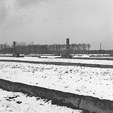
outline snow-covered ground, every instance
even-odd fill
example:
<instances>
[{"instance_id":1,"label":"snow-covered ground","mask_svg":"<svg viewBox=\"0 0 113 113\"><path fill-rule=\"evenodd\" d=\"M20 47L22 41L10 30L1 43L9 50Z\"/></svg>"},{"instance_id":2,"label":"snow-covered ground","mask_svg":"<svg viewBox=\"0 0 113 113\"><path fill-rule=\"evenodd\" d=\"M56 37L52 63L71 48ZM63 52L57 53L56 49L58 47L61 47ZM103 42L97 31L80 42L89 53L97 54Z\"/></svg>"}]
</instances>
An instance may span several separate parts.
<instances>
[{"instance_id":1,"label":"snow-covered ground","mask_svg":"<svg viewBox=\"0 0 113 113\"><path fill-rule=\"evenodd\" d=\"M63 62L76 63L80 63L91 64L95 64L108 65L113 65L113 61L107 60L98 60L84 59L68 59L56 58L56 59L52 57L48 58L44 58L32 57L21 57L23 58L19 57L21 58L11 57L0 57L0 60L3 60L1 59L6 60L16 60L29 61L35 61L48 62Z\"/></svg>"},{"instance_id":2,"label":"snow-covered ground","mask_svg":"<svg viewBox=\"0 0 113 113\"><path fill-rule=\"evenodd\" d=\"M14 113L83 113L79 110L76 110L61 106L53 105L52 106L51 101L47 101L39 98L33 97L28 97L28 96L21 93L17 93L5 91L0 89L0 113L11 113L9 112Z\"/></svg>"},{"instance_id":3,"label":"snow-covered ground","mask_svg":"<svg viewBox=\"0 0 113 113\"><path fill-rule=\"evenodd\" d=\"M105 68L92 68L88 67L72 66L63 66L53 65L39 64L35 64L10 62L0 62L0 78L16 82L18 82L33 85L47 88L52 89L78 94L83 95L87 95L97 97L101 99L104 99L113 100L113 69Z\"/></svg>"}]
</instances>

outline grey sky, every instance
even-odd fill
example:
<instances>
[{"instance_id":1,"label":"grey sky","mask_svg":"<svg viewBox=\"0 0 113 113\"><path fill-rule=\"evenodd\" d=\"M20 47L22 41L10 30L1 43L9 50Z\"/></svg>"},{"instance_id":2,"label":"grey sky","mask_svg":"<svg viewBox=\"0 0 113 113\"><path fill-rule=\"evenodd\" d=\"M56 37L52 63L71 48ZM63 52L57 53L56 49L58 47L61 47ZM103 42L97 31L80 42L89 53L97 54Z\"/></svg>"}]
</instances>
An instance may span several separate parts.
<instances>
[{"instance_id":1,"label":"grey sky","mask_svg":"<svg viewBox=\"0 0 113 113\"><path fill-rule=\"evenodd\" d=\"M69 37L71 43L89 43L92 45L92 49L98 49L99 47L99 43L103 43L102 44L103 49L113 49L113 31L112 33L113 27L113 0L0 0L0 43L8 42L7 43L11 44L13 40L20 42L28 42L26 43L33 42L39 44L65 43L65 38Z\"/></svg>"}]
</instances>

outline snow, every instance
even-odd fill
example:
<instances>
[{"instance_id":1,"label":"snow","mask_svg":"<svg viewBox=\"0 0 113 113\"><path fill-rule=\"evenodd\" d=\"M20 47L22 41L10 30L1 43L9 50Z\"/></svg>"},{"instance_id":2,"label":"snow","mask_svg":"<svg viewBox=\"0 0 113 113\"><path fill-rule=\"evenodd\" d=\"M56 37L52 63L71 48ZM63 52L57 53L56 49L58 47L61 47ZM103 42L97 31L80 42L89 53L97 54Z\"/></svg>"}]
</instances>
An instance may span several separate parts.
<instances>
[{"instance_id":1,"label":"snow","mask_svg":"<svg viewBox=\"0 0 113 113\"><path fill-rule=\"evenodd\" d=\"M14 60L29 61L34 61L49 62L62 62L77 63L81 63L90 64L94 64L109 65L113 65L113 61L112 61L108 60L110 61L106 60L99 60L85 59L69 59L55 58L52 57L48 58L44 58L32 57L21 57L23 58L19 57L21 58L11 57L0 57L0 60Z\"/></svg>"},{"instance_id":2,"label":"snow","mask_svg":"<svg viewBox=\"0 0 113 113\"><path fill-rule=\"evenodd\" d=\"M10 62L0 62L0 78L3 79L27 84L32 85L43 87L51 89L59 90L61 91L68 92L81 95L86 95L101 98L99 99L104 99L113 100L113 69L109 68L92 68L88 67L72 66L65 66L55 65L37 64L24 63Z\"/></svg>"},{"instance_id":3,"label":"snow","mask_svg":"<svg viewBox=\"0 0 113 113\"><path fill-rule=\"evenodd\" d=\"M11 113L9 112L16 113L80 113L83 111L77 110L76 110L69 108L61 106L53 105L52 106L51 101L46 101L48 100L41 99L37 97L28 97L28 96L21 93L17 93L5 91L0 89L0 113Z\"/></svg>"},{"instance_id":4,"label":"snow","mask_svg":"<svg viewBox=\"0 0 113 113\"><path fill-rule=\"evenodd\" d=\"M76 55L72 56L76 58L77 57L83 58L81 57L86 57L86 58L91 56L89 55L83 54L85 55L81 54Z\"/></svg>"}]
</instances>

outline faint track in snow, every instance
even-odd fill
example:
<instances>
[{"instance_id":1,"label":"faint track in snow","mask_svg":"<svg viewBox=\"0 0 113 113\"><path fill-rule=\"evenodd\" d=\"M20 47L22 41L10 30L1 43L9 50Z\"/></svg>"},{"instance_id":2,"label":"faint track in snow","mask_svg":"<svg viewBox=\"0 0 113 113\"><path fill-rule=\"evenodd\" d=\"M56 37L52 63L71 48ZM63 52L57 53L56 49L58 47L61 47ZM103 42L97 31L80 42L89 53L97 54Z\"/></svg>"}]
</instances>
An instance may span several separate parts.
<instances>
[{"instance_id":1,"label":"faint track in snow","mask_svg":"<svg viewBox=\"0 0 113 113\"><path fill-rule=\"evenodd\" d=\"M65 62L53 62L55 61L52 62L48 61L50 62L46 61L35 61L21 60L10 60L4 59L0 59L0 62L14 62L27 63L39 64L43 64L56 65L60 65L64 66L62 65L67 66L78 66L89 67L102 68L113 68L113 65L97 64L93 64L83 63L79 63Z\"/></svg>"}]
</instances>

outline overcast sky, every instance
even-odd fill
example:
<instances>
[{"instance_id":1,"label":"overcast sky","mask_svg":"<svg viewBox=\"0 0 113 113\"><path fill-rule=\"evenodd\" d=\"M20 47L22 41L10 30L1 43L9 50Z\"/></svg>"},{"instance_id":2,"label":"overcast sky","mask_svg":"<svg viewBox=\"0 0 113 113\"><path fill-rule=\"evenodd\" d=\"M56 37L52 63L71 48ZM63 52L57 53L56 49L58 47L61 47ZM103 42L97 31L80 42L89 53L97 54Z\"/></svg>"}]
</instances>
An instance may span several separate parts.
<instances>
[{"instance_id":1,"label":"overcast sky","mask_svg":"<svg viewBox=\"0 0 113 113\"><path fill-rule=\"evenodd\" d=\"M102 43L102 48L105 49L113 49L113 0L0 0L0 43L4 43L6 42L11 45L12 41L24 42L28 43L33 42L36 44L52 44L65 43L65 40L67 37L70 38L70 43L90 43L92 47L92 49L99 49L99 43Z\"/></svg>"}]
</instances>

